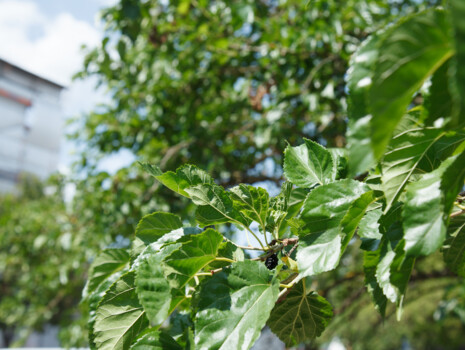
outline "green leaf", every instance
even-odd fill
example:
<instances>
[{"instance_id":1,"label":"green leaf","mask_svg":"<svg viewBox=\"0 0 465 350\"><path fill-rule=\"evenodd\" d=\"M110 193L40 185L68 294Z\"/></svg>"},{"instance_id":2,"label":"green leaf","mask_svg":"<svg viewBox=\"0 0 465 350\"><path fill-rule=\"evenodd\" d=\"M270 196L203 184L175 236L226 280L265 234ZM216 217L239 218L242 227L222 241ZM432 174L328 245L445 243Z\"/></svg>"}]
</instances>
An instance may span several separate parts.
<instances>
[{"instance_id":1,"label":"green leaf","mask_svg":"<svg viewBox=\"0 0 465 350\"><path fill-rule=\"evenodd\" d=\"M463 215L453 219L448 229L449 236L444 243L443 252L444 259L449 269L460 276L465 277L465 217Z\"/></svg>"},{"instance_id":2,"label":"green leaf","mask_svg":"<svg viewBox=\"0 0 465 350\"><path fill-rule=\"evenodd\" d=\"M221 243L218 250L218 256L224 258L236 261L244 261L245 256L243 250L234 244L229 241ZM214 269L230 265L230 262L226 261L214 261L209 264L209 267Z\"/></svg>"},{"instance_id":3,"label":"green leaf","mask_svg":"<svg viewBox=\"0 0 465 350\"><path fill-rule=\"evenodd\" d=\"M265 229L269 206L269 194L264 188L258 188L248 185L240 184L240 185L232 188L229 193L230 197L233 201L236 208L247 218L251 221L256 221L264 229Z\"/></svg>"},{"instance_id":4,"label":"green leaf","mask_svg":"<svg viewBox=\"0 0 465 350\"><path fill-rule=\"evenodd\" d=\"M127 270L123 269L111 275L104 280L87 298L89 311L88 326L88 333L89 345L91 349L96 349L95 340L94 328L97 308L101 300L105 294L108 289L112 286L114 282L120 278L122 274L127 272Z\"/></svg>"},{"instance_id":5,"label":"green leaf","mask_svg":"<svg viewBox=\"0 0 465 350\"><path fill-rule=\"evenodd\" d=\"M452 115L453 104L451 103L453 98L451 95L450 88L451 81L449 76L450 72L451 58L439 68L436 71L433 75L431 81L431 85L428 92L425 97L425 105L427 109L427 118L425 122L429 126L433 125L436 120L443 117L445 119Z\"/></svg>"},{"instance_id":6,"label":"green leaf","mask_svg":"<svg viewBox=\"0 0 465 350\"><path fill-rule=\"evenodd\" d=\"M172 337L165 333L155 330L146 333L142 336L131 346L130 350L181 350L183 349Z\"/></svg>"},{"instance_id":7,"label":"green leaf","mask_svg":"<svg viewBox=\"0 0 465 350\"><path fill-rule=\"evenodd\" d=\"M125 268L128 264L130 256L126 249L104 249L97 257L92 264L89 270L88 280L83 292L83 299L90 295L93 291L97 289L100 284L113 274Z\"/></svg>"},{"instance_id":8,"label":"green leaf","mask_svg":"<svg viewBox=\"0 0 465 350\"><path fill-rule=\"evenodd\" d=\"M324 184L332 182L335 180L337 171L331 153L322 146L310 140L304 139L305 144L295 147L287 147L284 153L284 173L287 179L297 186L308 188L312 187L317 184Z\"/></svg>"},{"instance_id":9,"label":"green leaf","mask_svg":"<svg viewBox=\"0 0 465 350\"><path fill-rule=\"evenodd\" d=\"M335 179L337 180L346 178L347 176L348 168L347 170L348 164L347 160L348 150L345 148L327 148L327 149L331 154L333 158L334 166L335 164L336 174Z\"/></svg>"},{"instance_id":10,"label":"green leaf","mask_svg":"<svg viewBox=\"0 0 465 350\"><path fill-rule=\"evenodd\" d=\"M328 301L314 292L307 294L305 283L302 281L294 286L283 302L276 304L272 311L269 319L267 323L273 333L274 333L289 347L302 343L307 342L321 335L333 316L332 308Z\"/></svg>"},{"instance_id":11,"label":"green leaf","mask_svg":"<svg viewBox=\"0 0 465 350\"><path fill-rule=\"evenodd\" d=\"M349 91L348 106L348 115L349 119L347 137L347 142L349 166L349 175L354 176L365 171L375 164L374 156L371 146L370 127L371 115L367 107L367 95L372 83L372 67L377 58L378 54L377 46L380 36L373 33L369 38L365 40L352 57L348 67L350 67L347 73L347 86Z\"/></svg>"},{"instance_id":12,"label":"green leaf","mask_svg":"<svg viewBox=\"0 0 465 350\"><path fill-rule=\"evenodd\" d=\"M379 220L382 214L382 209L376 209L371 211L367 212L360 222L359 227L357 233L361 239L362 243L360 248L364 250L373 251L377 250L382 237L382 235L380 232L378 220Z\"/></svg>"},{"instance_id":13,"label":"green leaf","mask_svg":"<svg viewBox=\"0 0 465 350\"><path fill-rule=\"evenodd\" d=\"M187 188L185 190L195 204L199 206L196 212L196 218L199 223L204 226L229 222L247 226L251 223L233 206L232 200L229 197L226 192L221 186L207 184L203 184Z\"/></svg>"},{"instance_id":14,"label":"green leaf","mask_svg":"<svg viewBox=\"0 0 465 350\"><path fill-rule=\"evenodd\" d=\"M266 230L272 233L275 237L280 235L283 231L282 232L286 217L290 214L289 209L290 202L293 191L293 186L291 182L286 181L282 184L281 191L277 196L271 198L269 208L269 214L267 219ZM293 205L302 205L292 202Z\"/></svg>"},{"instance_id":15,"label":"green leaf","mask_svg":"<svg viewBox=\"0 0 465 350\"><path fill-rule=\"evenodd\" d=\"M164 173L157 167L146 163L147 164L142 164L143 168L156 178L157 180L170 189L184 196L189 198L188 192L184 191L187 187L189 187L201 184L214 184L213 179L204 171L193 165L185 165L177 169L176 172L169 171Z\"/></svg>"},{"instance_id":16,"label":"green leaf","mask_svg":"<svg viewBox=\"0 0 465 350\"><path fill-rule=\"evenodd\" d=\"M455 51L455 56L453 57L450 75L452 77L455 84L452 85L453 98L454 106L451 120L448 126L452 129L462 127L465 123L465 26L464 22L465 10L465 5L463 1L459 0L449 0L450 11L450 15L453 31L453 40Z\"/></svg>"},{"instance_id":17,"label":"green leaf","mask_svg":"<svg viewBox=\"0 0 465 350\"><path fill-rule=\"evenodd\" d=\"M310 233L322 233L328 231L334 231L339 232L339 225L344 216L353 202L363 194L369 190L368 186L360 182L350 179L345 179L329 184L317 187L309 193L303 205L300 220L304 223L299 236L304 236Z\"/></svg>"},{"instance_id":18,"label":"green leaf","mask_svg":"<svg viewBox=\"0 0 465 350\"><path fill-rule=\"evenodd\" d=\"M412 183L407 186L406 197L402 215L404 219L403 224L405 233L404 237L406 242L405 247L407 254L411 256L429 255L438 249L442 244L445 238L448 219L454 201L463 184L465 176L465 152L444 161L439 168L432 172L424 175L419 181Z\"/></svg>"},{"instance_id":19,"label":"green leaf","mask_svg":"<svg viewBox=\"0 0 465 350\"><path fill-rule=\"evenodd\" d=\"M265 325L279 293L279 283L277 279L271 278L271 273L262 262L246 260L248 261L234 263L230 269L216 274L202 285L199 295L198 309L195 319L195 343L197 349L224 350L249 349L260 335L260 331Z\"/></svg>"},{"instance_id":20,"label":"green leaf","mask_svg":"<svg viewBox=\"0 0 465 350\"><path fill-rule=\"evenodd\" d=\"M343 218L341 222L340 227L343 237L342 248L343 252L352 238L361 220L364 216L367 209L376 199L373 191L369 191L364 193L357 199L352 203L347 212Z\"/></svg>"},{"instance_id":21,"label":"green leaf","mask_svg":"<svg viewBox=\"0 0 465 350\"><path fill-rule=\"evenodd\" d=\"M146 245L155 242L165 234L182 227L182 223L179 217L175 215L170 213L160 212L154 212L143 217L139 223L136 228L136 237L140 238Z\"/></svg>"},{"instance_id":22,"label":"green leaf","mask_svg":"<svg viewBox=\"0 0 465 350\"><path fill-rule=\"evenodd\" d=\"M164 261L166 277L169 281L172 288L177 289L181 289L200 271L217 258L220 246L223 240L223 236L218 232L212 229L209 229L197 235L190 236L188 241L183 242L180 248L172 252Z\"/></svg>"},{"instance_id":23,"label":"green leaf","mask_svg":"<svg viewBox=\"0 0 465 350\"><path fill-rule=\"evenodd\" d=\"M450 27L444 11L435 9L429 9L406 18L388 29L383 35L379 45L378 58L374 67L373 84L370 89L368 101L372 116L371 123L371 145L377 160L381 157L399 121L405 113L414 93L421 87L425 80L453 54L449 33Z\"/></svg>"},{"instance_id":24,"label":"green leaf","mask_svg":"<svg viewBox=\"0 0 465 350\"><path fill-rule=\"evenodd\" d=\"M402 307L408 283L415 260L413 257L406 257L404 250L404 241L391 241L385 239L380 248L380 257L379 263L376 268L376 278L379 285L382 289L384 294L391 302L396 303L397 309L397 317L399 320L402 312Z\"/></svg>"},{"instance_id":25,"label":"green leaf","mask_svg":"<svg viewBox=\"0 0 465 350\"><path fill-rule=\"evenodd\" d=\"M376 272L377 266L380 260L380 249L373 251L368 251L364 252L364 261L363 265L365 276L365 285L369 294L371 295L375 307L379 312L384 319L385 313L387 303L387 299L384 294L382 289L378 283L376 276Z\"/></svg>"},{"instance_id":26,"label":"green leaf","mask_svg":"<svg viewBox=\"0 0 465 350\"><path fill-rule=\"evenodd\" d=\"M155 177L163 175L163 173L159 167L152 165L149 163L145 163L139 162L140 167L145 171L151 175Z\"/></svg>"},{"instance_id":27,"label":"green leaf","mask_svg":"<svg viewBox=\"0 0 465 350\"><path fill-rule=\"evenodd\" d=\"M128 349L141 331L149 325L143 308L140 304L136 293L134 284L135 272L131 271L120 277L110 288L105 294L98 307L96 313L96 318L94 327L95 339L95 343L98 349L108 350L113 349L121 350Z\"/></svg>"},{"instance_id":28,"label":"green leaf","mask_svg":"<svg viewBox=\"0 0 465 350\"><path fill-rule=\"evenodd\" d=\"M420 163L424 159L428 159L428 150L445 134L441 129L413 127L396 135L391 141L381 164L382 170L382 188L386 197L386 207L388 210L398 198L413 175L417 173Z\"/></svg>"},{"instance_id":29,"label":"green leaf","mask_svg":"<svg viewBox=\"0 0 465 350\"><path fill-rule=\"evenodd\" d=\"M136 283L136 289L139 299L147 314L147 316L152 325L160 325L168 316L172 310L170 310L171 296L171 288L169 282L166 278L164 268L162 261L174 251L179 248L182 244L171 244L158 251L149 246L144 253L144 257L139 264L137 268Z\"/></svg>"},{"instance_id":30,"label":"green leaf","mask_svg":"<svg viewBox=\"0 0 465 350\"><path fill-rule=\"evenodd\" d=\"M181 237L202 232L202 229L195 227L185 227L176 229L161 236L158 240L154 242L149 244L153 250L158 251L166 244L174 242L181 238ZM147 248L147 244L140 239L136 236L134 239L131 253L134 260L132 264L133 266L136 265L138 260L144 258L143 253ZM149 243L149 241L146 242Z\"/></svg>"},{"instance_id":31,"label":"green leaf","mask_svg":"<svg viewBox=\"0 0 465 350\"><path fill-rule=\"evenodd\" d=\"M297 260L299 272L301 276L310 276L334 269L338 264L342 250L342 240L341 235L334 231L329 231L325 233L310 234L300 239L297 251L296 260Z\"/></svg>"},{"instance_id":32,"label":"green leaf","mask_svg":"<svg viewBox=\"0 0 465 350\"><path fill-rule=\"evenodd\" d=\"M346 179L329 184L317 187L310 193L304 203L301 214L299 219L302 225L299 231L300 240L297 252L297 261L299 265L299 271L304 277L331 270L337 266L343 247L342 242L345 237L344 233L341 229L340 224L353 202L358 199L361 195L369 190L368 186L360 182L350 179Z\"/></svg>"}]
</instances>

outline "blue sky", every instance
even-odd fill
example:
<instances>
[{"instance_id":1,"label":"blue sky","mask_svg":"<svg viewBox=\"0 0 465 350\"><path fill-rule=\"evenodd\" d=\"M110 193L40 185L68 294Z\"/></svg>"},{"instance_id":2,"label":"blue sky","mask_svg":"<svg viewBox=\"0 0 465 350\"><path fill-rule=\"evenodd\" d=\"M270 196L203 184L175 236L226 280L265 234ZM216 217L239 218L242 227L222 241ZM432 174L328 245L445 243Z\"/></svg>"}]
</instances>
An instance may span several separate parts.
<instances>
[{"instance_id":1,"label":"blue sky","mask_svg":"<svg viewBox=\"0 0 465 350\"><path fill-rule=\"evenodd\" d=\"M97 20L99 9L114 4L118 0L0 0L0 57L38 75L67 86L62 95L62 105L64 118L81 115L90 110L98 103L107 99L103 90L95 91L95 81L91 80L72 82L71 78L82 66L83 54L80 48L83 44L91 47L97 45L101 39L103 30L101 23ZM125 154L109 158L103 165L106 170L113 171L128 163L133 158ZM74 146L68 142L64 142L60 167L65 168L71 163L69 154Z\"/></svg>"}]
</instances>

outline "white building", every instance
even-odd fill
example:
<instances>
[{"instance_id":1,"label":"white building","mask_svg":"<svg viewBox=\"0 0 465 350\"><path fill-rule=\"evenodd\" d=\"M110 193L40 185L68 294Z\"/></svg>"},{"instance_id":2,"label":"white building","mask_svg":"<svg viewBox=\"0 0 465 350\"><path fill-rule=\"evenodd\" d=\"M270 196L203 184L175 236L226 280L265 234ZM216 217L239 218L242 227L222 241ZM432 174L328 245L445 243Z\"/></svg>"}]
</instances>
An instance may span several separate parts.
<instances>
[{"instance_id":1,"label":"white building","mask_svg":"<svg viewBox=\"0 0 465 350\"><path fill-rule=\"evenodd\" d=\"M33 74L4 60L0 59L0 192L12 191L21 172L28 172L44 178L57 169L63 125L63 120L60 102L60 96L63 86Z\"/></svg>"}]
</instances>

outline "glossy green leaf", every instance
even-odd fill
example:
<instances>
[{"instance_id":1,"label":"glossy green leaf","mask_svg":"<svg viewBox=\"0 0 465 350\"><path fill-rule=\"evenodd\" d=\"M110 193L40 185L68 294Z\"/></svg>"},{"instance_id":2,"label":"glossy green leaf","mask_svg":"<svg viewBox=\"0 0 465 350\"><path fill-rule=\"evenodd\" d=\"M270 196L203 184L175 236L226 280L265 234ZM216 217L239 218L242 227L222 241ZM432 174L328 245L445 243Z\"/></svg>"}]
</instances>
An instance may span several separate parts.
<instances>
[{"instance_id":1,"label":"glossy green leaf","mask_svg":"<svg viewBox=\"0 0 465 350\"><path fill-rule=\"evenodd\" d=\"M420 162L424 159L431 161L428 157L428 150L445 134L441 129L416 127L413 126L409 129L401 132L394 137L391 141L381 164L382 168L382 188L386 197L386 208L390 208L398 198L413 175L418 173Z\"/></svg>"},{"instance_id":2,"label":"glossy green leaf","mask_svg":"<svg viewBox=\"0 0 465 350\"><path fill-rule=\"evenodd\" d=\"M357 50L352 57L349 65L350 67L347 73L347 87L349 91L348 106L348 115L349 119L347 137L347 141L349 168L349 175L353 176L357 174L365 171L374 165L375 161L373 152L371 146L370 128L371 116L367 106L367 95L372 83L372 77L373 73L372 68L377 58L378 54L377 46L379 39L379 35L374 34L367 38Z\"/></svg>"},{"instance_id":3,"label":"glossy green leaf","mask_svg":"<svg viewBox=\"0 0 465 350\"><path fill-rule=\"evenodd\" d=\"M376 268L376 279L384 294L391 302L396 303L398 313L396 314L399 320L402 312L403 303L408 283L415 260L413 257L406 257L404 250L404 241L391 241L385 239L380 248L380 255L379 262Z\"/></svg>"},{"instance_id":4,"label":"glossy green leaf","mask_svg":"<svg viewBox=\"0 0 465 350\"><path fill-rule=\"evenodd\" d=\"M444 243L443 252L444 259L449 269L460 276L465 277L465 216L462 215L452 220L448 229L448 237Z\"/></svg>"},{"instance_id":5,"label":"glossy green leaf","mask_svg":"<svg viewBox=\"0 0 465 350\"><path fill-rule=\"evenodd\" d=\"M149 244L156 241L160 238L165 234L182 227L182 223L179 217L175 215L170 213L160 212L154 212L143 217L139 223L136 228L136 237L142 240L145 244Z\"/></svg>"},{"instance_id":6,"label":"glossy green leaf","mask_svg":"<svg viewBox=\"0 0 465 350\"><path fill-rule=\"evenodd\" d=\"M108 350L113 349L123 350L128 349L141 331L149 325L143 308L140 304L136 293L134 284L135 272L131 271L120 277L110 288L105 294L98 307L96 313L96 319L94 327L95 339L95 343L98 349Z\"/></svg>"},{"instance_id":7,"label":"glossy green leaf","mask_svg":"<svg viewBox=\"0 0 465 350\"><path fill-rule=\"evenodd\" d=\"M310 233L322 233L328 231L334 231L339 232L338 228L342 219L347 212L352 203L364 193L369 190L368 186L360 182L349 179L345 179L333 183L318 187L311 191L304 202L301 212L300 219L303 223L300 236L305 236Z\"/></svg>"},{"instance_id":8,"label":"glossy green leaf","mask_svg":"<svg viewBox=\"0 0 465 350\"><path fill-rule=\"evenodd\" d=\"M131 346L130 350L181 350L183 349L172 337L165 333L157 330L153 330L155 331L148 332L142 336Z\"/></svg>"},{"instance_id":9,"label":"glossy green leaf","mask_svg":"<svg viewBox=\"0 0 465 350\"><path fill-rule=\"evenodd\" d=\"M151 246L152 249L156 251L160 250L165 244L174 242L181 238L181 237L202 232L202 229L195 227L185 227L183 228L179 228L172 231L164 234L159 239L152 243L148 244L148 245L136 236L133 241L132 249L131 253L132 257L132 267L137 264L138 260L144 259L143 253L147 248L147 246Z\"/></svg>"},{"instance_id":10,"label":"glossy green leaf","mask_svg":"<svg viewBox=\"0 0 465 350\"><path fill-rule=\"evenodd\" d=\"M304 203L300 217L301 227L299 231L300 240L297 252L297 259L300 273L304 276L308 276L330 270L336 267L343 249L342 241L346 238L340 226L341 222L348 211L353 202L358 199L361 195L369 190L368 186L355 180L348 179L317 187L310 193Z\"/></svg>"},{"instance_id":11,"label":"glossy green leaf","mask_svg":"<svg viewBox=\"0 0 465 350\"><path fill-rule=\"evenodd\" d=\"M403 211L403 216L404 220L403 225L405 233L404 237L406 242L405 247L406 251L409 256L418 256L431 254L441 246L445 238L448 219L454 201L463 184L465 176L465 169L462 164L465 164L465 152L450 158L443 162L439 168L432 172L424 175L419 181L412 183L407 186L406 198Z\"/></svg>"},{"instance_id":12,"label":"glossy green leaf","mask_svg":"<svg viewBox=\"0 0 465 350\"><path fill-rule=\"evenodd\" d=\"M334 269L338 265L342 249L342 239L341 235L334 231L329 231L326 233L322 233L310 234L301 238L298 245L296 258L299 271L302 276L310 276Z\"/></svg>"},{"instance_id":13,"label":"glossy green leaf","mask_svg":"<svg viewBox=\"0 0 465 350\"><path fill-rule=\"evenodd\" d=\"M195 343L197 349L225 350L248 349L254 344L266 322L277 299L279 291L279 283L277 279L272 279L271 273L262 262L248 260L248 261L234 263L230 269L214 275L202 285L199 296L198 310L195 319Z\"/></svg>"},{"instance_id":14,"label":"glossy green leaf","mask_svg":"<svg viewBox=\"0 0 465 350\"><path fill-rule=\"evenodd\" d=\"M258 188L248 185L241 184L229 190L230 197L233 201L236 208L247 218L252 221L255 221L264 229L266 225L266 220L268 215L269 203L269 194L264 188Z\"/></svg>"},{"instance_id":15,"label":"glossy green leaf","mask_svg":"<svg viewBox=\"0 0 465 350\"><path fill-rule=\"evenodd\" d=\"M364 193L357 199L352 203L347 212L341 221L340 228L342 232L343 239L342 244L342 250L343 252L352 238L360 222L364 216L367 209L376 199L373 191L369 191Z\"/></svg>"},{"instance_id":16,"label":"glossy green leaf","mask_svg":"<svg viewBox=\"0 0 465 350\"><path fill-rule=\"evenodd\" d=\"M371 211L367 212L360 222L359 227L357 233L361 239L362 243L360 248L364 250L373 251L377 250L381 239L383 235L380 233L378 220L379 220L382 214L382 209L376 209Z\"/></svg>"},{"instance_id":17,"label":"glossy green leaf","mask_svg":"<svg viewBox=\"0 0 465 350\"><path fill-rule=\"evenodd\" d=\"M284 173L287 179L297 186L308 188L312 187L317 184L326 184L334 181L336 177L337 169L334 163L331 153L322 146L317 143L310 140L304 139L305 144L295 147L288 146L284 153Z\"/></svg>"},{"instance_id":18,"label":"glossy green leaf","mask_svg":"<svg viewBox=\"0 0 465 350\"><path fill-rule=\"evenodd\" d=\"M375 308L378 310L382 317L385 317L386 306L387 304L387 299L384 294L382 289L378 283L376 276L376 272L377 266L380 260L380 249L377 250L364 252L364 260L363 265L365 276L365 285L369 294L371 295Z\"/></svg>"},{"instance_id":19,"label":"glossy green leaf","mask_svg":"<svg viewBox=\"0 0 465 350\"><path fill-rule=\"evenodd\" d=\"M452 117L448 126L452 129L464 126L465 122L465 26L464 22L465 10L465 5L463 1L459 0L449 0L450 11L450 15L453 31L453 45L455 49L455 55L452 60L452 65L450 75L453 79L454 84L452 86L454 107L453 110Z\"/></svg>"},{"instance_id":20,"label":"glossy green leaf","mask_svg":"<svg viewBox=\"0 0 465 350\"><path fill-rule=\"evenodd\" d=\"M89 311L88 318L88 333L89 347L92 349L96 349L94 328L97 308L101 300L105 294L108 289L121 277L121 275L127 272L127 270L123 269L111 275L104 280L87 298Z\"/></svg>"},{"instance_id":21,"label":"glossy green leaf","mask_svg":"<svg viewBox=\"0 0 465 350\"><path fill-rule=\"evenodd\" d=\"M233 202L229 197L226 192L221 186L207 184L203 184L187 188L185 190L195 204L199 206L196 212L196 218L199 223L204 226L229 222L248 226L250 222L233 206Z\"/></svg>"},{"instance_id":22,"label":"glossy green leaf","mask_svg":"<svg viewBox=\"0 0 465 350\"><path fill-rule=\"evenodd\" d=\"M274 333L289 347L297 345L301 343L307 342L321 335L333 316L332 308L328 301L314 292L307 294L305 284L302 280L293 288L283 301L274 306L267 324Z\"/></svg>"},{"instance_id":23,"label":"glossy green leaf","mask_svg":"<svg viewBox=\"0 0 465 350\"><path fill-rule=\"evenodd\" d=\"M171 288L168 280L166 280L164 266L161 262L174 251L179 248L182 244L172 244L165 247L160 250L155 250L150 245L144 253L144 257L138 265L136 279L136 289L138 297L146 313L148 318L152 325L160 325L168 316L170 312L171 294Z\"/></svg>"},{"instance_id":24,"label":"glossy green leaf","mask_svg":"<svg viewBox=\"0 0 465 350\"><path fill-rule=\"evenodd\" d=\"M193 165L185 165L177 169L176 172L169 171L164 173L157 167L149 164L142 164L142 167L164 185L174 191L184 196L189 197L188 193L184 190L189 187L201 184L213 184L214 182L212 178L204 171Z\"/></svg>"},{"instance_id":25,"label":"glossy green leaf","mask_svg":"<svg viewBox=\"0 0 465 350\"><path fill-rule=\"evenodd\" d=\"M405 113L414 93L421 87L425 80L453 54L449 33L450 27L444 10L430 9L406 18L390 28L384 33L379 45L378 58L374 67L373 84L370 89L369 96L369 109L372 115L371 124L371 145L377 160L381 157L399 121Z\"/></svg>"},{"instance_id":26,"label":"glossy green leaf","mask_svg":"<svg viewBox=\"0 0 465 350\"><path fill-rule=\"evenodd\" d=\"M149 163L138 162L139 166L145 171L154 177L161 176L163 173L159 167L152 165Z\"/></svg>"},{"instance_id":27,"label":"glossy green leaf","mask_svg":"<svg viewBox=\"0 0 465 350\"><path fill-rule=\"evenodd\" d=\"M83 292L83 297L89 296L101 283L115 273L125 268L128 264L130 256L126 249L104 249L97 257L92 264L89 270L88 281Z\"/></svg>"},{"instance_id":28,"label":"glossy green leaf","mask_svg":"<svg viewBox=\"0 0 465 350\"><path fill-rule=\"evenodd\" d=\"M166 276L169 281L172 288L181 289L200 271L217 258L220 246L223 240L223 236L218 232L212 229L209 229L197 235L190 236L188 240L182 243L181 247L173 252L163 261L166 269Z\"/></svg>"},{"instance_id":29,"label":"glossy green leaf","mask_svg":"<svg viewBox=\"0 0 465 350\"><path fill-rule=\"evenodd\" d=\"M327 149L331 154L333 158L334 165L336 170L336 174L335 179L336 180L342 179L347 177L348 169L348 162L347 158L348 154L348 150L345 148L327 148Z\"/></svg>"},{"instance_id":30,"label":"glossy green leaf","mask_svg":"<svg viewBox=\"0 0 465 350\"><path fill-rule=\"evenodd\" d=\"M229 241L221 243L218 250L218 256L224 258L236 261L244 261L245 258L243 250L234 244ZM230 265L230 262L226 261L214 261L209 264L209 268L210 267L214 269Z\"/></svg>"}]
</instances>

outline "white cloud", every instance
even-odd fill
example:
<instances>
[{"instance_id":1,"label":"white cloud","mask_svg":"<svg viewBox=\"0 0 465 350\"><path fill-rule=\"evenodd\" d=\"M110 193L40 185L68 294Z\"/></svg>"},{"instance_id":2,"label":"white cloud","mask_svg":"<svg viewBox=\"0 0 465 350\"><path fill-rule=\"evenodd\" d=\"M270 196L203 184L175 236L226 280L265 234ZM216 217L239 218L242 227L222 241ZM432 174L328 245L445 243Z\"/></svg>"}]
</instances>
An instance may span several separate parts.
<instances>
[{"instance_id":1,"label":"white cloud","mask_svg":"<svg viewBox=\"0 0 465 350\"><path fill-rule=\"evenodd\" d=\"M102 34L87 22L78 20L68 13L62 13L54 17L50 18L38 8L37 4L29 0L20 1L16 0L0 0L0 57L44 77L65 85L70 84L70 80L73 74L81 68L83 55L80 49L82 44L93 46L97 44Z\"/></svg>"},{"instance_id":2,"label":"white cloud","mask_svg":"<svg viewBox=\"0 0 465 350\"><path fill-rule=\"evenodd\" d=\"M118 0L98 0L99 4L102 6L107 7L116 5L118 2Z\"/></svg>"}]
</instances>

